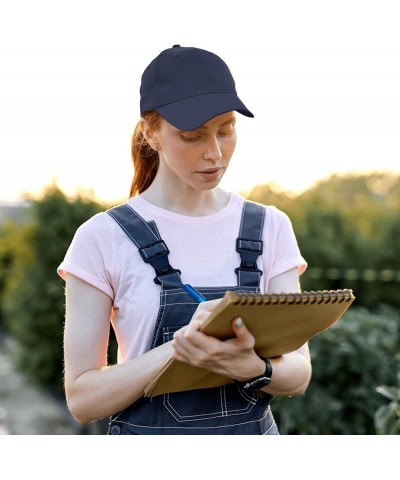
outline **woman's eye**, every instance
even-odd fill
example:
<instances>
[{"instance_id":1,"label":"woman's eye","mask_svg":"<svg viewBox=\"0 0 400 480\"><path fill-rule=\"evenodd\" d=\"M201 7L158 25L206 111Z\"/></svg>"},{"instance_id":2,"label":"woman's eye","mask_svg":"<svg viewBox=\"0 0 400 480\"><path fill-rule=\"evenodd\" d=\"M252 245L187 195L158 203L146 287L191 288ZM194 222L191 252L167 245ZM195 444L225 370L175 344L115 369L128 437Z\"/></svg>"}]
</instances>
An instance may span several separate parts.
<instances>
[{"instance_id":1,"label":"woman's eye","mask_svg":"<svg viewBox=\"0 0 400 480\"><path fill-rule=\"evenodd\" d=\"M202 137L200 136L191 137L183 136L183 139L188 142L194 142L200 139Z\"/></svg>"},{"instance_id":2,"label":"woman's eye","mask_svg":"<svg viewBox=\"0 0 400 480\"><path fill-rule=\"evenodd\" d=\"M230 131L225 130L223 131L218 132L218 134L221 138L222 137L226 136L232 133L232 131L228 130Z\"/></svg>"}]
</instances>

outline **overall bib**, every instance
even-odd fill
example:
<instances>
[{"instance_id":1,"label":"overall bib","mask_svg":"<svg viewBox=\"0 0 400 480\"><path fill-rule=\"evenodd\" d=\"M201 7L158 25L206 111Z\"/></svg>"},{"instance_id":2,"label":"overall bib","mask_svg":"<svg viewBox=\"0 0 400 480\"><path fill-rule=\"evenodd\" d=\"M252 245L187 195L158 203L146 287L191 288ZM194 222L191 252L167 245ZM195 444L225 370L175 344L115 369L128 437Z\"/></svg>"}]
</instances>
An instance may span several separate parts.
<instances>
[{"instance_id":1,"label":"overall bib","mask_svg":"<svg viewBox=\"0 0 400 480\"><path fill-rule=\"evenodd\" d=\"M143 397L125 409L110 418L108 433L113 435L157 434L205 434L209 435L222 434L279 434L269 406L272 396L263 392L247 392L233 382L220 387L166 394L150 398ZM156 273L155 282L160 285L160 306L151 344L151 349L171 340L174 332L189 323L198 305L183 288L179 270L173 269L168 260L169 250L159 234L154 221L147 222L125 203L108 211L137 247L142 258L153 267ZM255 263L263 249L262 234L265 211L262 206L249 202L245 202L243 209L239 235L236 242L236 248L241 258L241 263L235 270L238 280L236 286L208 287L194 287L208 300L221 298L227 290L241 292L260 292L259 286L262 273Z\"/></svg>"}]
</instances>

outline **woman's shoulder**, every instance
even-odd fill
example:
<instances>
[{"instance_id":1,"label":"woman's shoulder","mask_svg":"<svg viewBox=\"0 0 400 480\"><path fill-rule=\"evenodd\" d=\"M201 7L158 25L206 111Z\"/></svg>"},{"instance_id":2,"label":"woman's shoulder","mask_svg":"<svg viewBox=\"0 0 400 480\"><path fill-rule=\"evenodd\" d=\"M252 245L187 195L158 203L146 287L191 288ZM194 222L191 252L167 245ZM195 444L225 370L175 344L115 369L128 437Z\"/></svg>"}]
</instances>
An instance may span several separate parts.
<instances>
[{"instance_id":1,"label":"woman's shoulder","mask_svg":"<svg viewBox=\"0 0 400 480\"><path fill-rule=\"evenodd\" d=\"M103 239L108 236L112 234L114 230L114 223L111 218L106 211L98 213L91 217L79 226L76 232L76 235L82 237L91 237L95 236Z\"/></svg>"},{"instance_id":2,"label":"woman's shoulder","mask_svg":"<svg viewBox=\"0 0 400 480\"><path fill-rule=\"evenodd\" d=\"M274 205L268 205L264 204L248 199L246 199L241 195L237 193L232 193L238 206L243 207L244 203L247 202L257 205L261 208L265 210L266 219L277 222L285 222L290 220L287 214Z\"/></svg>"}]
</instances>

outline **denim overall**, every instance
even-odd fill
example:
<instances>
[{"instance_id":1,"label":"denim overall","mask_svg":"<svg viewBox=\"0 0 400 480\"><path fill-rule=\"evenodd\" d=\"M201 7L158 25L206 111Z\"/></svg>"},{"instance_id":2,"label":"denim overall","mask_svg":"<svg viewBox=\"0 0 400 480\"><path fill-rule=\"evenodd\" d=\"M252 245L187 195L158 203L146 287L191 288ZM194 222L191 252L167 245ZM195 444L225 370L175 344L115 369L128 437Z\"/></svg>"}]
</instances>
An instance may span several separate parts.
<instances>
[{"instance_id":1,"label":"denim overall","mask_svg":"<svg viewBox=\"0 0 400 480\"><path fill-rule=\"evenodd\" d=\"M220 434L279 434L269 407L272 396L262 392L247 392L233 382L223 386L161 395L151 398L142 397L131 405L110 418L108 434L120 435L155 434L205 434L209 435ZM154 221L147 222L125 203L108 211L139 249L139 253L146 263L150 263L156 272L155 283L161 286L159 311L154 330L151 349L171 340L174 332L189 323L198 305L183 289L179 271L171 267L168 260L169 250L159 234ZM221 298L227 290L241 292L260 292L259 286L262 273L257 267L256 260L263 250L262 235L265 209L259 205L249 202L245 202L243 209L239 236L236 243L236 248L241 258L240 266L235 269L238 281L237 286L209 287L194 287L209 300Z\"/></svg>"}]
</instances>

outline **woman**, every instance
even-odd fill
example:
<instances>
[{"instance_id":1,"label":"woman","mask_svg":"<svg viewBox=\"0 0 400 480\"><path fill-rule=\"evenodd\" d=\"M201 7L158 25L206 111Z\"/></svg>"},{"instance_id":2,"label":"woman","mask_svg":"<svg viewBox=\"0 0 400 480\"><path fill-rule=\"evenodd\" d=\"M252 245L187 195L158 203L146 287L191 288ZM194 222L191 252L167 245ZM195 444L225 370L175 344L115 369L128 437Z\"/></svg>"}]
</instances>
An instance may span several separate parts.
<instances>
[{"instance_id":1,"label":"woman","mask_svg":"<svg viewBox=\"0 0 400 480\"><path fill-rule=\"evenodd\" d=\"M299 395L306 389L311 376L311 364L307 345L294 352L272 359L262 359L254 351L254 339L240 318L233 321L234 339L223 341L203 335L198 329L227 290L251 292L294 292L299 290L299 275L307 267L297 245L289 219L277 209L246 202L240 196L220 189L218 185L228 166L236 145L235 111L252 118L251 113L237 96L234 81L228 67L219 57L208 51L176 45L155 58L143 73L141 87L141 117L132 137L132 153L135 171L130 198L125 204L95 216L78 229L59 271L66 281L65 384L68 407L78 422L86 423L111 415L109 434L279 434L268 404L275 395ZM221 387L169 394L148 399L143 396L145 386L171 357L221 374L235 381ZM118 365L107 366L107 358L110 318L118 341ZM200 303L182 287L189 283L206 301Z\"/></svg>"}]
</instances>

